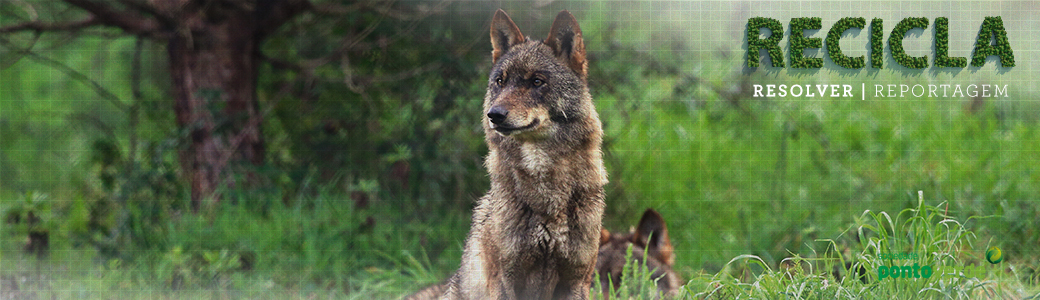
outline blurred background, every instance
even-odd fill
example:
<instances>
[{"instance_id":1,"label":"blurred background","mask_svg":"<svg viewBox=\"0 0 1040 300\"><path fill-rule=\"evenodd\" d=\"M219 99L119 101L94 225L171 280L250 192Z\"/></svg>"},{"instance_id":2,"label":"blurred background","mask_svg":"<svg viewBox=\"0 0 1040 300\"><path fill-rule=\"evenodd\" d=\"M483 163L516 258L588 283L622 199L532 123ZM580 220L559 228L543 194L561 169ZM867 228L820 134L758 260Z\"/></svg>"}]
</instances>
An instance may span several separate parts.
<instances>
[{"instance_id":1,"label":"blurred background","mask_svg":"<svg viewBox=\"0 0 1040 300\"><path fill-rule=\"evenodd\" d=\"M488 190L480 110L490 64L489 21L496 8L504 8L527 36L544 39L555 13L567 8L580 22L590 62L589 84L606 132L604 151L610 180L604 226L626 231L647 207L657 209L668 223L677 258L676 270L686 278L727 272L727 261L750 253L774 268L790 256L855 256L860 239L855 230L870 220L869 213L918 207L918 190L925 202L964 222L974 236L964 247L965 255L979 257L987 245L999 245L1021 281L1036 286L1040 243L1040 147L1037 58L1038 2L931 2L559 1L472 1L20 0L0 2L0 283L0 298L311 297L397 297L444 279L457 268L474 201ZM746 19L760 16L780 20L786 31L791 17L822 17L823 29L806 34L823 39L831 24L844 17L884 18L886 40L892 27L905 17L950 18L950 56L969 57L984 16L1001 16L1017 61L1015 68L1002 67L994 56L982 67L905 69L886 53L885 69L846 70L836 66L821 50L806 51L806 56L825 57L822 70L745 66ZM869 98L873 84L1007 84L1008 98ZM753 84L850 84L857 87L866 83L868 98L753 98ZM932 56L933 28L911 30L905 44L908 54ZM869 55L867 29L847 31L840 42L846 56Z\"/></svg>"}]
</instances>

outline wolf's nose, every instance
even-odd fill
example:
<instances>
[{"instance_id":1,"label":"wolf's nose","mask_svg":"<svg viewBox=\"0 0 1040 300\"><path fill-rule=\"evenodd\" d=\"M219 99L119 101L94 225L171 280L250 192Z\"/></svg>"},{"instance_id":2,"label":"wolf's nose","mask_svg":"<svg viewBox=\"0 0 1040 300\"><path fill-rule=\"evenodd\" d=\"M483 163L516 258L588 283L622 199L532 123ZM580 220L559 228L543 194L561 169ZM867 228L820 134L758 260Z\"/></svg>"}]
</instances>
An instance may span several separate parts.
<instances>
[{"instance_id":1,"label":"wolf's nose","mask_svg":"<svg viewBox=\"0 0 1040 300\"><path fill-rule=\"evenodd\" d=\"M495 106L488 111L487 116L493 124L500 124L505 121L508 114L507 110L499 106Z\"/></svg>"}]
</instances>

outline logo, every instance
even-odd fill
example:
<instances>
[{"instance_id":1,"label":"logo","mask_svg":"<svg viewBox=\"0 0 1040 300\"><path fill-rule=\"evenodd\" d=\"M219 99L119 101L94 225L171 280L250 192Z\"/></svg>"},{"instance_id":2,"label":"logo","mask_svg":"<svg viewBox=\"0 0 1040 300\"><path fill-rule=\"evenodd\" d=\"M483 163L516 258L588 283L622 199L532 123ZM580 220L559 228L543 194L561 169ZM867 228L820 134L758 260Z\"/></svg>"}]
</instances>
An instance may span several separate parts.
<instances>
[{"instance_id":1,"label":"logo","mask_svg":"<svg viewBox=\"0 0 1040 300\"><path fill-rule=\"evenodd\" d=\"M878 279L884 279L889 277L894 278L930 278L933 273L933 268L929 266L920 267L916 262L911 266L908 265L904 266L879 266L878 271Z\"/></svg>"},{"instance_id":2,"label":"logo","mask_svg":"<svg viewBox=\"0 0 1040 300\"><path fill-rule=\"evenodd\" d=\"M839 41L845 31L854 29L863 30L868 27L865 17L846 17L836 22L828 31L824 48L824 38L809 38L804 35L806 30L822 30L822 19L818 17L790 19L788 46L791 67L818 69L823 66L823 58L805 56L804 51L808 49L824 49L833 62L846 69L862 69L867 66L865 56L851 57L845 55L840 48ZM754 17L749 19L747 25L746 62L748 67L759 67L760 50L766 50L773 67L785 68L784 57L780 42L784 34L783 25L779 20L763 17ZM1002 67L1015 67L1014 56L1001 17L996 16L985 17L980 28L971 60L971 67L982 67L989 56L998 56ZM909 56L902 45L908 31L915 28L927 29L930 23L927 18L916 18L908 17L898 22L891 32L887 40L891 56L901 66L912 69L922 69L928 67L928 55L916 57ZM933 39L935 52L934 67L948 67L963 68L968 65L968 59L964 57L949 57L949 20L943 16L935 19L935 35ZM883 68L883 19L873 18L869 25L870 68L879 69ZM765 39L761 37L761 28L769 30L770 34Z\"/></svg>"},{"instance_id":3,"label":"logo","mask_svg":"<svg viewBox=\"0 0 1040 300\"><path fill-rule=\"evenodd\" d=\"M985 278L988 269L983 265L977 266L973 264L966 266L947 266L939 265L934 267L926 265L922 266L917 263L908 264L902 266L892 265L882 265L878 267L877 273L879 280L888 278L897 279L931 278L934 273L940 277L951 276L960 276L980 278ZM894 261L899 260L916 260L920 257L915 253L883 253L878 256L884 260ZM1003 261L1003 254L1001 249L996 246L990 246L985 253L986 260L992 264L997 264Z\"/></svg>"},{"instance_id":4,"label":"logo","mask_svg":"<svg viewBox=\"0 0 1040 300\"><path fill-rule=\"evenodd\" d=\"M1002 252L1000 248L996 246L992 246L987 249L987 250L985 254L986 255L986 259L989 263L994 264L1000 263L1003 259L1003 257Z\"/></svg>"}]
</instances>

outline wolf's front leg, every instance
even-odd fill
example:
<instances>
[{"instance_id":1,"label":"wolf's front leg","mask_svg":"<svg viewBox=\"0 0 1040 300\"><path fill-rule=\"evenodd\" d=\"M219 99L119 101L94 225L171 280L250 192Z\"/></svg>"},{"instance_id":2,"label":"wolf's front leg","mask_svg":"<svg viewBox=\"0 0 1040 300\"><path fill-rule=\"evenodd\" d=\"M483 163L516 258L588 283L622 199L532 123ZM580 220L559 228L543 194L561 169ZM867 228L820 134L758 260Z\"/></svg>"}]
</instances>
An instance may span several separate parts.
<instances>
[{"instance_id":1,"label":"wolf's front leg","mask_svg":"<svg viewBox=\"0 0 1040 300\"><path fill-rule=\"evenodd\" d=\"M582 271L578 271L579 276L569 276L569 278L561 280L557 286L553 294L553 299L582 300L592 299L590 298L592 276L595 270L593 266L577 268Z\"/></svg>"},{"instance_id":2,"label":"wolf's front leg","mask_svg":"<svg viewBox=\"0 0 1040 300\"><path fill-rule=\"evenodd\" d=\"M553 299L582 300L590 299L590 292L591 285L589 280L576 280L566 284L561 283L556 290Z\"/></svg>"}]
</instances>

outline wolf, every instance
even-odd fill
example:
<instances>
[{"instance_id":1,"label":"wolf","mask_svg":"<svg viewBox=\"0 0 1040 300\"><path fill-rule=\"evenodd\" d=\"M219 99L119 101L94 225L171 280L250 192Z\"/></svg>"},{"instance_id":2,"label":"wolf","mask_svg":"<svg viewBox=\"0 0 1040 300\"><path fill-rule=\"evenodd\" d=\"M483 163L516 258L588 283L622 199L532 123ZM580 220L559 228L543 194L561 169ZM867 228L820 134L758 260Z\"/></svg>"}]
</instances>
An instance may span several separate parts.
<instances>
[{"instance_id":1,"label":"wolf","mask_svg":"<svg viewBox=\"0 0 1040 300\"><path fill-rule=\"evenodd\" d=\"M598 258L596 267L604 299L611 299L610 290L617 291L622 282L623 268L629 263L629 259L638 266L645 265L652 273L650 278L656 280L659 294L668 297L675 297L684 281L672 268L674 264L674 249L670 241L666 224L660 214L652 209L647 209L644 213L636 227L627 233L612 233L602 228ZM626 258L628 248L631 248L631 257Z\"/></svg>"},{"instance_id":2,"label":"wolf","mask_svg":"<svg viewBox=\"0 0 1040 300\"><path fill-rule=\"evenodd\" d=\"M525 37L505 12L499 9L493 17L490 29L493 62L484 99L482 124L489 151L485 161L491 184L490 191L477 202L458 271L449 279L443 299L589 299L590 279L595 269L604 203L604 186L608 181L602 158L602 126L590 95L587 81L588 67L582 33L574 15L562 10L554 20L547 38L541 41Z\"/></svg>"}]
</instances>

